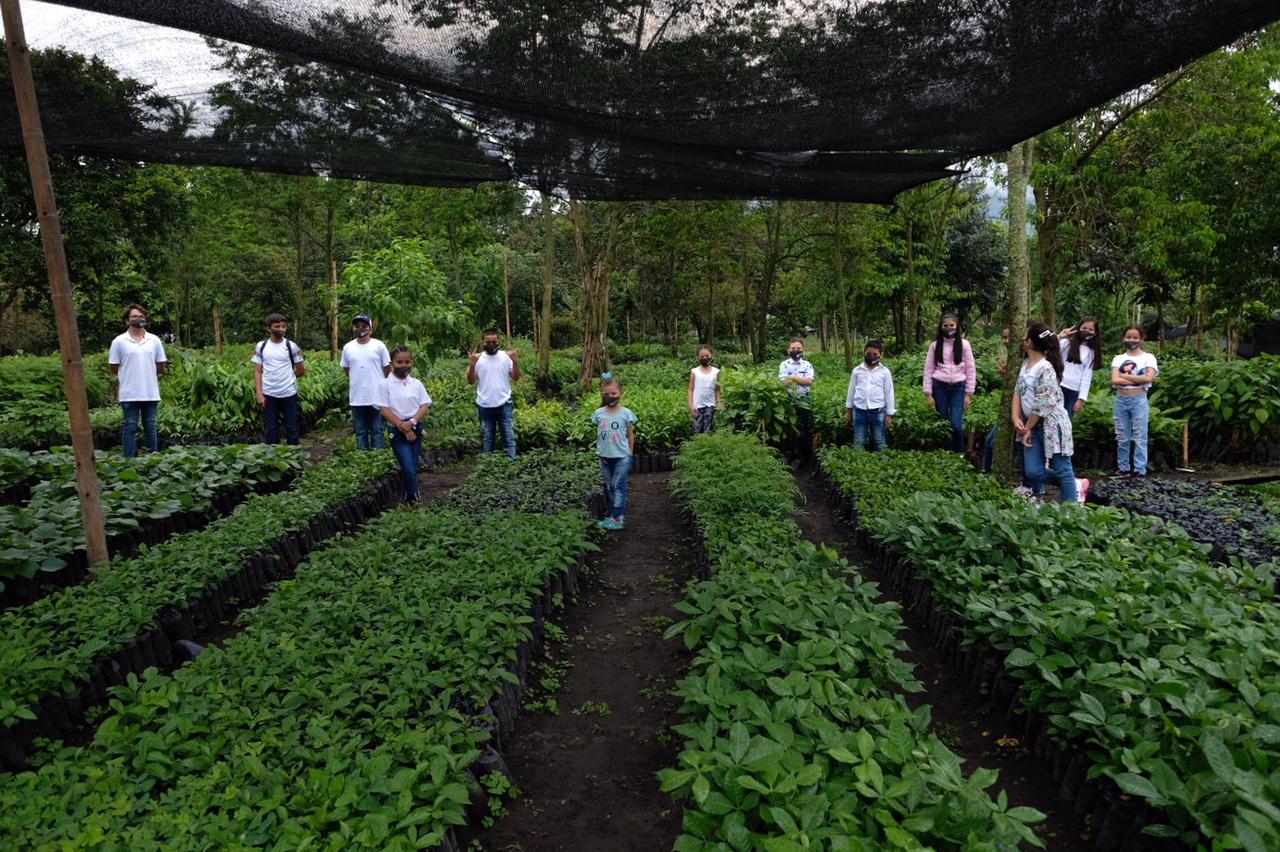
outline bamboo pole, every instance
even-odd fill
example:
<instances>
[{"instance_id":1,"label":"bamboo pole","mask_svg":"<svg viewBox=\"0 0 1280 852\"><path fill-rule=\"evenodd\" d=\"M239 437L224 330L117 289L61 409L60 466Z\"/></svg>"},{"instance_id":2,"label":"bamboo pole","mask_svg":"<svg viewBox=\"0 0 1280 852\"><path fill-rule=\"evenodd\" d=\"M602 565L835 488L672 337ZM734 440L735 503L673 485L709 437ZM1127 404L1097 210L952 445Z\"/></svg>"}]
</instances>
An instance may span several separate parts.
<instances>
[{"instance_id":1,"label":"bamboo pole","mask_svg":"<svg viewBox=\"0 0 1280 852\"><path fill-rule=\"evenodd\" d=\"M337 262L335 258L330 260L330 275L331 297L330 311L331 325L331 360L339 360L339 294Z\"/></svg>"},{"instance_id":2,"label":"bamboo pole","mask_svg":"<svg viewBox=\"0 0 1280 852\"><path fill-rule=\"evenodd\" d=\"M508 248L504 243L503 252L503 286L506 332L506 340L510 341L512 336L511 323L509 283L509 269Z\"/></svg>"},{"instance_id":3,"label":"bamboo pole","mask_svg":"<svg viewBox=\"0 0 1280 852\"><path fill-rule=\"evenodd\" d=\"M89 564L106 564L108 555L87 399L79 334L62 234L25 36L18 0L0 0L7 49L44 252L60 344L65 389L71 424L71 434L88 560Z\"/></svg>"}]
</instances>

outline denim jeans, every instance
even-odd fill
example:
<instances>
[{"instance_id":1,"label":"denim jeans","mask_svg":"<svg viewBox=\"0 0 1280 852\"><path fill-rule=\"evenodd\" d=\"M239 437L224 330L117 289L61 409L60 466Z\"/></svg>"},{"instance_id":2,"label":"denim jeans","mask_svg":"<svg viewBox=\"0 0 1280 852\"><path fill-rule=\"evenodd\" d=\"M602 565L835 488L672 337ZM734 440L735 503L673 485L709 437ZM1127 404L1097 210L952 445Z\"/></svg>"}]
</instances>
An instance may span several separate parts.
<instances>
[{"instance_id":1,"label":"denim jeans","mask_svg":"<svg viewBox=\"0 0 1280 852\"><path fill-rule=\"evenodd\" d=\"M354 424L356 447L361 450L382 449L386 447L384 432L384 420L379 407L375 405L351 406Z\"/></svg>"},{"instance_id":2,"label":"denim jeans","mask_svg":"<svg viewBox=\"0 0 1280 852\"><path fill-rule=\"evenodd\" d=\"M158 401L128 401L120 403L123 412L122 447L125 458L133 458L136 454L136 440L140 419L144 444L148 451L155 452L158 448L156 421Z\"/></svg>"},{"instance_id":3,"label":"denim jeans","mask_svg":"<svg viewBox=\"0 0 1280 852\"><path fill-rule=\"evenodd\" d=\"M881 452L886 446L884 422L885 416L883 407L874 410L854 409L853 414L853 443L856 448L863 448L869 436L871 443L871 452Z\"/></svg>"},{"instance_id":4,"label":"denim jeans","mask_svg":"<svg viewBox=\"0 0 1280 852\"><path fill-rule=\"evenodd\" d=\"M391 432L391 447L401 469L402 499L409 503L417 502L419 498L418 479L418 465L422 444L423 425L420 423L415 427L416 441L410 441L397 429Z\"/></svg>"},{"instance_id":5,"label":"denim jeans","mask_svg":"<svg viewBox=\"0 0 1280 852\"><path fill-rule=\"evenodd\" d=\"M299 445L299 402L297 394L287 397L264 396L265 443L275 445L279 439L279 419L283 419L287 445Z\"/></svg>"},{"instance_id":6,"label":"denim jeans","mask_svg":"<svg viewBox=\"0 0 1280 852\"><path fill-rule=\"evenodd\" d=\"M1117 457L1117 466L1120 471L1131 471L1143 475L1147 474L1149 404L1147 394L1142 393L1132 396L1116 395L1113 413L1118 448ZM1131 441L1133 445L1132 469L1130 465L1130 445Z\"/></svg>"},{"instance_id":7,"label":"denim jeans","mask_svg":"<svg viewBox=\"0 0 1280 852\"><path fill-rule=\"evenodd\" d=\"M1031 447L1024 447L1015 432L1014 438L1016 447L1021 447L1023 455L1023 474L1022 485L1031 489L1034 495L1041 497L1045 494L1045 482L1032 478L1029 472L1033 469L1035 463L1032 458L1039 460L1040 467L1044 467L1044 444L1043 421L1032 430L1031 437Z\"/></svg>"},{"instance_id":8,"label":"denim jeans","mask_svg":"<svg viewBox=\"0 0 1280 852\"><path fill-rule=\"evenodd\" d=\"M1079 391L1067 388L1066 386L1061 386L1065 407L1069 420L1073 422L1075 414L1075 404L1079 397Z\"/></svg>"},{"instance_id":9,"label":"denim jeans","mask_svg":"<svg viewBox=\"0 0 1280 852\"><path fill-rule=\"evenodd\" d=\"M1043 448L1043 437L1040 438L1039 446L1028 449L1024 447L1024 476L1034 487L1038 486L1042 494L1044 484L1056 481L1060 490L1060 503L1074 503L1077 497L1076 482L1071 456L1062 454L1055 454L1052 458L1052 470L1046 467Z\"/></svg>"},{"instance_id":10,"label":"denim jeans","mask_svg":"<svg viewBox=\"0 0 1280 852\"><path fill-rule=\"evenodd\" d=\"M696 413L693 419L693 427L694 434L699 434L708 433L713 430L716 411L715 406L705 406L696 409Z\"/></svg>"},{"instance_id":11,"label":"denim jeans","mask_svg":"<svg viewBox=\"0 0 1280 852\"><path fill-rule=\"evenodd\" d=\"M984 474L990 474L992 469L994 452L997 430L997 426L993 426L985 438L982 460L982 469Z\"/></svg>"},{"instance_id":12,"label":"denim jeans","mask_svg":"<svg viewBox=\"0 0 1280 852\"><path fill-rule=\"evenodd\" d=\"M791 457L806 463L811 459L813 454L812 423L812 409L807 405L802 406L797 405L795 409L796 415L796 435L784 443L784 448Z\"/></svg>"},{"instance_id":13,"label":"denim jeans","mask_svg":"<svg viewBox=\"0 0 1280 852\"><path fill-rule=\"evenodd\" d=\"M629 474L632 468L633 456L627 456L623 458L608 458L600 457L602 474L611 510L611 514L614 519L620 519L624 517L628 494L627 486Z\"/></svg>"},{"instance_id":14,"label":"denim jeans","mask_svg":"<svg viewBox=\"0 0 1280 852\"><path fill-rule=\"evenodd\" d=\"M934 381L932 385L932 393L938 415L951 423L952 433L949 449L954 452L964 453L964 408L965 382L949 383Z\"/></svg>"},{"instance_id":15,"label":"denim jeans","mask_svg":"<svg viewBox=\"0 0 1280 852\"><path fill-rule=\"evenodd\" d=\"M482 427L482 448L485 453L493 452L495 448L495 432L500 426L502 438L508 458L514 459L516 455L516 447L513 420L513 403L509 400L505 405L489 408L477 406L479 417Z\"/></svg>"}]
</instances>

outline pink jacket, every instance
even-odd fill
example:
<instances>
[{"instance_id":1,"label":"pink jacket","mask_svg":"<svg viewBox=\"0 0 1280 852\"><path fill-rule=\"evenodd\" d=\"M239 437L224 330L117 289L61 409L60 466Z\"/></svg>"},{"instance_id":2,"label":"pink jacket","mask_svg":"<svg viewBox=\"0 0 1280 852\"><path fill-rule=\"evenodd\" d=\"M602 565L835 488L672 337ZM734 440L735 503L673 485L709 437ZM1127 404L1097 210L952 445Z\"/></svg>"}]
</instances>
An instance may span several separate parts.
<instances>
[{"instance_id":1,"label":"pink jacket","mask_svg":"<svg viewBox=\"0 0 1280 852\"><path fill-rule=\"evenodd\" d=\"M943 364L936 364L934 355L936 342L930 344L924 364L923 387L925 395L932 395L932 385L935 380L946 383L965 382L965 394L972 395L976 389L976 366L970 344L967 340L962 340L962 364L953 363L954 340L943 340Z\"/></svg>"}]
</instances>

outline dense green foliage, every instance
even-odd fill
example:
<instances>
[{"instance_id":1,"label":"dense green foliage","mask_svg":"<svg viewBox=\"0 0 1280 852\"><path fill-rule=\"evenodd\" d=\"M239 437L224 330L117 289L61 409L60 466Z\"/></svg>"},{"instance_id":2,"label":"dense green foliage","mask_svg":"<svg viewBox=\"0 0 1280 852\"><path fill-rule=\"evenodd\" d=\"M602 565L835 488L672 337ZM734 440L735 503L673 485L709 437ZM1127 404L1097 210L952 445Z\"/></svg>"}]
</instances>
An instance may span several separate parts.
<instances>
[{"instance_id":1,"label":"dense green foliage","mask_svg":"<svg viewBox=\"0 0 1280 852\"><path fill-rule=\"evenodd\" d=\"M1280 357L1264 356L1245 361L1226 363L1178 362L1162 370L1152 398L1171 416L1187 418L1197 438L1210 438L1235 447L1251 444L1274 442L1280 437Z\"/></svg>"},{"instance_id":2,"label":"dense green foliage","mask_svg":"<svg viewBox=\"0 0 1280 852\"><path fill-rule=\"evenodd\" d=\"M1003 792L994 800L985 791L997 780L995 772L979 769L965 776L959 758L929 732L929 708L911 712L899 692L921 688L897 653L902 647L897 605L874 603L875 592L835 552L806 543L794 521L794 482L778 456L751 437L721 433L689 441L677 459L679 478L672 488L702 531L711 565L711 578L696 585L680 608L688 617L670 630L698 654L677 689L687 721L675 729L686 738L676 767L660 772L663 787L685 801L682 834L675 849L865 850L917 846L992 850L1039 842L1028 826L1043 816L1030 808L1008 808Z\"/></svg>"},{"instance_id":3,"label":"dense green foliage","mask_svg":"<svg viewBox=\"0 0 1280 852\"><path fill-rule=\"evenodd\" d=\"M51 691L67 689L86 676L92 662L113 652L156 621L165 606L181 607L239 569L244 560L263 551L283 535L308 527L312 521L331 512L338 503L369 491L375 479L395 468L390 452L339 455L309 467L285 493L251 496L229 515L201 530L178 535L130 559L118 559L87 582L57 591L30 604L0 613L0 725L32 717L27 705Z\"/></svg>"},{"instance_id":4,"label":"dense green foliage","mask_svg":"<svg viewBox=\"0 0 1280 852\"><path fill-rule=\"evenodd\" d=\"M99 453L97 462L105 529L109 539L144 528L148 523L182 512L207 513L220 494L242 494L266 483L276 482L297 472L303 464L297 447L257 445L233 445L217 447L179 447L133 459ZM35 576L37 572L53 572L64 568L71 553L84 549L84 533L73 460L68 453L37 454L37 465L43 457L44 481L33 487L27 504L0 506L0 590L6 578Z\"/></svg>"},{"instance_id":5,"label":"dense green foliage","mask_svg":"<svg viewBox=\"0 0 1280 852\"><path fill-rule=\"evenodd\" d=\"M1177 526L1117 509L1048 508L990 493L989 478L955 470L940 489L925 456L887 456L870 465L849 450L836 450L823 455L824 470L859 505L859 521L928 578L939 606L954 619L968 641L1006 653L1005 666L1020 680L1024 705L1046 715L1057 735L1084 746L1096 772L1111 776L1123 791L1163 810L1167 822L1145 831L1226 848L1270 848L1280 841L1279 785L1280 749L1280 662L1270 650L1280 642L1280 609L1274 605L1273 566L1217 565ZM948 463L940 453L935 466Z\"/></svg>"}]
</instances>

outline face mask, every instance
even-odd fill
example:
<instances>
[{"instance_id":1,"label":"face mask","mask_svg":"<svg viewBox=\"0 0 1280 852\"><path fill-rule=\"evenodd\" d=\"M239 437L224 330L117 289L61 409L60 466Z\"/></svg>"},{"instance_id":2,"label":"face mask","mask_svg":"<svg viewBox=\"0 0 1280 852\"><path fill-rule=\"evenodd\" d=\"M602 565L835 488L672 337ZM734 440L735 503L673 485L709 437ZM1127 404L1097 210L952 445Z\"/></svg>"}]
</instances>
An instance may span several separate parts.
<instances>
[{"instance_id":1,"label":"face mask","mask_svg":"<svg viewBox=\"0 0 1280 852\"><path fill-rule=\"evenodd\" d=\"M602 395L602 403L607 407L612 407L618 404L620 397L616 395Z\"/></svg>"},{"instance_id":2,"label":"face mask","mask_svg":"<svg viewBox=\"0 0 1280 852\"><path fill-rule=\"evenodd\" d=\"M797 361L801 360L803 354L802 350L790 350L789 354L793 361Z\"/></svg>"},{"instance_id":3,"label":"face mask","mask_svg":"<svg viewBox=\"0 0 1280 852\"><path fill-rule=\"evenodd\" d=\"M1125 345L1128 349L1133 350L1139 348L1141 345L1142 341L1133 341L1125 340Z\"/></svg>"},{"instance_id":4,"label":"face mask","mask_svg":"<svg viewBox=\"0 0 1280 852\"><path fill-rule=\"evenodd\" d=\"M1091 341L1096 335L1092 333L1086 333L1082 332L1080 335L1080 339L1083 341Z\"/></svg>"},{"instance_id":5,"label":"face mask","mask_svg":"<svg viewBox=\"0 0 1280 852\"><path fill-rule=\"evenodd\" d=\"M134 319L129 321L129 324L131 327L140 329L145 328L147 324L147 320L143 319Z\"/></svg>"},{"instance_id":6,"label":"face mask","mask_svg":"<svg viewBox=\"0 0 1280 852\"><path fill-rule=\"evenodd\" d=\"M409 374L412 368L410 367L394 367L393 372L396 377L402 379L406 378Z\"/></svg>"},{"instance_id":7,"label":"face mask","mask_svg":"<svg viewBox=\"0 0 1280 852\"><path fill-rule=\"evenodd\" d=\"M371 332L370 328L361 327L354 330L357 337L362 339L370 336Z\"/></svg>"},{"instance_id":8,"label":"face mask","mask_svg":"<svg viewBox=\"0 0 1280 852\"><path fill-rule=\"evenodd\" d=\"M488 343L483 346L485 352L491 355L497 354L499 347L499 343Z\"/></svg>"},{"instance_id":9,"label":"face mask","mask_svg":"<svg viewBox=\"0 0 1280 852\"><path fill-rule=\"evenodd\" d=\"M863 357L865 362L868 366L874 366L879 364L881 359L879 356L871 355L867 355Z\"/></svg>"},{"instance_id":10,"label":"face mask","mask_svg":"<svg viewBox=\"0 0 1280 852\"><path fill-rule=\"evenodd\" d=\"M955 338L958 333L956 329L952 329L943 331L943 336L948 339Z\"/></svg>"},{"instance_id":11,"label":"face mask","mask_svg":"<svg viewBox=\"0 0 1280 852\"><path fill-rule=\"evenodd\" d=\"M278 341L284 338L285 332L281 331L271 330L270 333L272 338Z\"/></svg>"},{"instance_id":12,"label":"face mask","mask_svg":"<svg viewBox=\"0 0 1280 852\"><path fill-rule=\"evenodd\" d=\"M704 367L709 366L712 360L710 357L701 357L697 360L699 360L700 365Z\"/></svg>"}]
</instances>

